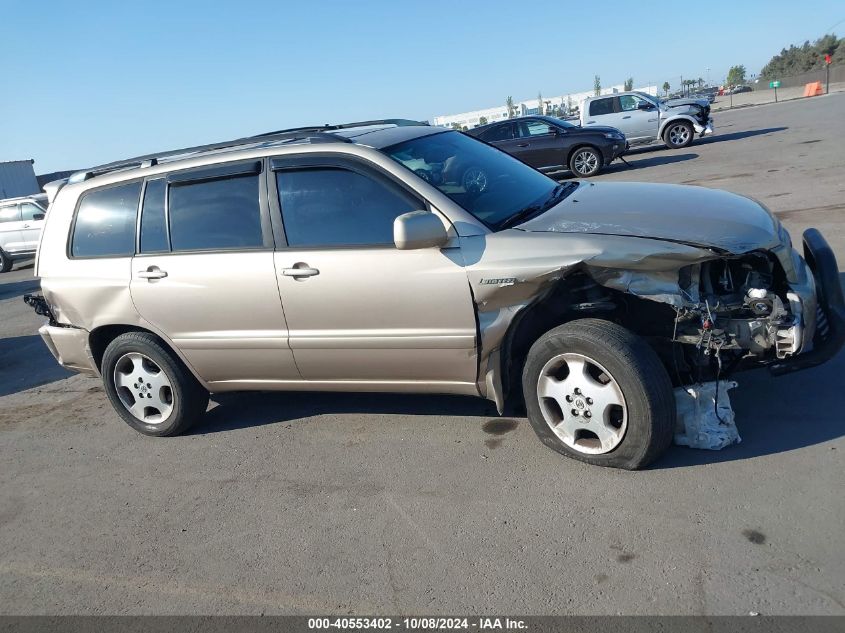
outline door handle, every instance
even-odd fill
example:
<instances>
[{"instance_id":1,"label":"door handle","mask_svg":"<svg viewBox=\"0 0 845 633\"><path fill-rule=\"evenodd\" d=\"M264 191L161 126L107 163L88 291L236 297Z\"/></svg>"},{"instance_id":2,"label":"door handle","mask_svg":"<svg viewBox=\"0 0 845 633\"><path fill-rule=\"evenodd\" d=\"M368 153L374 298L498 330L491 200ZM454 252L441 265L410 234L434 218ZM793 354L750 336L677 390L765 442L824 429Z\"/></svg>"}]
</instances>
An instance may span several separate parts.
<instances>
[{"instance_id":1,"label":"door handle","mask_svg":"<svg viewBox=\"0 0 845 633\"><path fill-rule=\"evenodd\" d=\"M317 275L321 272L318 269L312 268L303 263L298 263L293 266L294 267L282 269L282 274L296 279L309 277Z\"/></svg>"},{"instance_id":2,"label":"door handle","mask_svg":"<svg viewBox=\"0 0 845 633\"><path fill-rule=\"evenodd\" d=\"M529 143L518 143L517 146L518 147L522 148L530 146L529 145Z\"/></svg>"},{"instance_id":3,"label":"door handle","mask_svg":"<svg viewBox=\"0 0 845 633\"><path fill-rule=\"evenodd\" d=\"M162 270L155 266L150 266L145 270L137 271L138 278L151 280L164 278L168 276L167 272Z\"/></svg>"},{"instance_id":4,"label":"door handle","mask_svg":"<svg viewBox=\"0 0 845 633\"><path fill-rule=\"evenodd\" d=\"M23 228L30 228L30 225L29 224L25 224L24 223Z\"/></svg>"},{"instance_id":5,"label":"door handle","mask_svg":"<svg viewBox=\"0 0 845 633\"><path fill-rule=\"evenodd\" d=\"M631 117L631 115L627 115L622 117L624 119L630 119Z\"/></svg>"}]
</instances>

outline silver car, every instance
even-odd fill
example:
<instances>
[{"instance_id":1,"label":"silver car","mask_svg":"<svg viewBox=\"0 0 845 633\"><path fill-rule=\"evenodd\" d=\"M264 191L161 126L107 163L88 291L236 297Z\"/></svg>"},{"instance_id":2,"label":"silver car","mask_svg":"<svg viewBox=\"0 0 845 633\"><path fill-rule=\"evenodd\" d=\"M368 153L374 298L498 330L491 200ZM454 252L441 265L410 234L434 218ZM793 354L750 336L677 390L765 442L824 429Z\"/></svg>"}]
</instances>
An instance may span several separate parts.
<instances>
[{"instance_id":1,"label":"silver car","mask_svg":"<svg viewBox=\"0 0 845 633\"><path fill-rule=\"evenodd\" d=\"M17 260L31 258L35 255L46 215L47 199L46 193L37 195L0 200L0 273L8 272Z\"/></svg>"},{"instance_id":2,"label":"silver car","mask_svg":"<svg viewBox=\"0 0 845 633\"><path fill-rule=\"evenodd\" d=\"M723 377L738 368L767 365L777 374L822 363L843 345L845 314L835 258L819 232L807 230L802 259L778 220L760 203L734 194L695 187L633 183L557 182L494 147L455 131L399 120L285 131L139 158L90 169L47 187L53 197L36 264L44 295L25 297L48 320L39 331L53 355L66 367L101 377L115 410L134 429L153 436L184 432L205 413L210 393L254 390L390 391L479 395L495 402L499 410L524 405L536 434L553 450L593 464L634 469L647 465L669 446L676 421L672 386Z\"/></svg>"},{"instance_id":3,"label":"silver car","mask_svg":"<svg viewBox=\"0 0 845 633\"><path fill-rule=\"evenodd\" d=\"M585 100L581 107L581 124L586 127L594 125L611 126L623 132L631 146L646 144L662 140L669 147L675 149L686 147L693 141L696 135L702 137L713 132L713 121L710 115L710 107L706 100L683 99L677 102L663 102L658 98L646 93L633 91L592 97Z\"/></svg>"}]
</instances>

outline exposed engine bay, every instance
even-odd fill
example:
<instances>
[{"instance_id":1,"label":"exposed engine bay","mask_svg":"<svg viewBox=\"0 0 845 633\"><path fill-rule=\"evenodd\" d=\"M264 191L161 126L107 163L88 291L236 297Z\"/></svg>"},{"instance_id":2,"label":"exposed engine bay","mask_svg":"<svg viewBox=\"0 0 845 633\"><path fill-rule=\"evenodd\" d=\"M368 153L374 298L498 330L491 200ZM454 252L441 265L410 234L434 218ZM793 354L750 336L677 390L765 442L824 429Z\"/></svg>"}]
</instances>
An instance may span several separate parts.
<instances>
[{"instance_id":1,"label":"exposed engine bay","mask_svg":"<svg viewBox=\"0 0 845 633\"><path fill-rule=\"evenodd\" d=\"M785 359L800 352L808 341L812 340L814 323L805 323L803 300L790 287L779 261L769 253L753 252L743 255L706 261L666 273L623 273L603 279L600 274L598 281L604 285L671 305L674 310L671 336L661 337L674 343L668 368L674 369L677 383L718 378L743 365L756 365ZM665 323L667 316L654 314L654 319ZM642 324L647 331L663 328Z\"/></svg>"}]
</instances>

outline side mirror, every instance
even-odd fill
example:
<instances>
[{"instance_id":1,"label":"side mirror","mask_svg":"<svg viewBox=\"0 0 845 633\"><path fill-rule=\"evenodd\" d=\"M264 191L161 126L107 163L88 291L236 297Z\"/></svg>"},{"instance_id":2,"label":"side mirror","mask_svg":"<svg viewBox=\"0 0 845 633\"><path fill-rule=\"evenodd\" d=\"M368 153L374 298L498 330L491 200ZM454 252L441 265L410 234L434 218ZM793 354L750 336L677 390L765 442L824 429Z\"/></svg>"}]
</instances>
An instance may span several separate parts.
<instances>
[{"instance_id":1,"label":"side mirror","mask_svg":"<svg viewBox=\"0 0 845 633\"><path fill-rule=\"evenodd\" d=\"M36 221L42 220L45 218L45 214L43 213L37 213L33 214L33 220Z\"/></svg>"},{"instance_id":2,"label":"side mirror","mask_svg":"<svg viewBox=\"0 0 845 633\"><path fill-rule=\"evenodd\" d=\"M393 229L396 249L407 250L444 246L448 239L446 229L438 216L428 210L420 210L406 213L399 216L394 220Z\"/></svg>"},{"instance_id":3,"label":"side mirror","mask_svg":"<svg viewBox=\"0 0 845 633\"><path fill-rule=\"evenodd\" d=\"M640 102L637 107L638 110L648 111L654 108L653 104L652 104L648 102Z\"/></svg>"}]
</instances>

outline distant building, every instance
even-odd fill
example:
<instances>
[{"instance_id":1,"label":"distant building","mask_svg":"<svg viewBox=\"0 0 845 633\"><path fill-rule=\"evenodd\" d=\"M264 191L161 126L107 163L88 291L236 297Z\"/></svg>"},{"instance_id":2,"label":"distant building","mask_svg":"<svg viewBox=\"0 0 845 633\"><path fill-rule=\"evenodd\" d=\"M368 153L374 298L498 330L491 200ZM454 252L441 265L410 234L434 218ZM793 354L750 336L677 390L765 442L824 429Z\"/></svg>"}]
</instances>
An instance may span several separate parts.
<instances>
[{"instance_id":1,"label":"distant building","mask_svg":"<svg viewBox=\"0 0 845 633\"><path fill-rule=\"evenodd\" d=\"M21 160L0 162L0 199L36 194L42 191L37 181L33 166L35 160L29 159L27 160Z\"/></svg>"},{"instance_id":2,"label":"distant building","mask_svg":"<svg viewBox=\"0 0 845 633\"><path fill-rule=\"evenodd\" d=\"M434 116L434 125L448 127L455 125L469 129L476 127L481 124L482 117L489 123L509 118L506 106L503 102L501 106L457 114ZM577 112L581 104L585 99L594 95L594 91L590 90L566 95L544 98L544 113L556 116L568 116L567 106L571 106L573 112ZM515 116L525 116L539 113L539 103L537 99L514 102ZM624 91L624 84L601 89L601 94L611 94ZM657 85L650 85L634 89L653 95L657 95Z\"/></svg>"}]
</instances>

